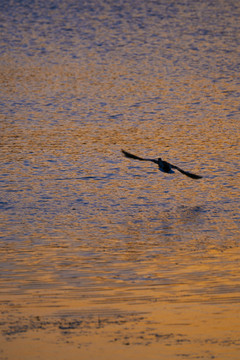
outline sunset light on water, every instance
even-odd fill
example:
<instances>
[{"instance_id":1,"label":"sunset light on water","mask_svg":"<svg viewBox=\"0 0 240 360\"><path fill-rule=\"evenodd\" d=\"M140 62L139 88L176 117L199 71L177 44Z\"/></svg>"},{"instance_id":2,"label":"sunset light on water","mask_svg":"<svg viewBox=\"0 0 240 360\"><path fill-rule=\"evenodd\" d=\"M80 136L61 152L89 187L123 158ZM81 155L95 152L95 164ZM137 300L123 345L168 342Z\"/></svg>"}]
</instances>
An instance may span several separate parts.
<instances>
[{"instance_id":1,"label":"sunset light on water","mask_svg":"<svg viewBox=\"0 0 240 360\"><path fill-rule=\"evenodd\" d=\"M0 360L64 359L73 360L150 360L203 359L238 360L240 351L240 301L239 161L239 75L240 5L238 1L104 1L37 1L3 1L1 12L1 173L0 208L1 212L0 341ZM176 170L174 174L161 172L156 164L125 157L121 149L143 158L161 159L189 172L200 175L202 179L193 179Z\"/></svg>"}]
</instances>

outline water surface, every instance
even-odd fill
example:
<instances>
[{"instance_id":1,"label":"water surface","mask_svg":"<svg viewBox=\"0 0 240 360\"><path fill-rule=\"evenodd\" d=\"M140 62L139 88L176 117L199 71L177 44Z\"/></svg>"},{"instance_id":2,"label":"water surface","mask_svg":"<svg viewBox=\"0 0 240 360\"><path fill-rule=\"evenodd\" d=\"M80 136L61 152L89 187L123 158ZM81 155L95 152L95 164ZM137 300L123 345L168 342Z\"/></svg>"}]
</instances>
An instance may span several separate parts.
<instances>
[{"instance_id":1,"label":"water surface","mask_svg":"<svg viewBox=\"0 0 240 360\"><path fill-rule=\"evenodd\" d=\"M239 37L239 21L240 7L238 1L121 1L116 3L109 1L56 1L39 3L14 1L3 2L1 14L1 197L0 201L1 217L1 344L0 349L5 359L43 359L57 355L59 359L113 359L162 359L238 359L240 342L239 325ZM203 175L203 180L192 180L179 173L163 175L152 163L143 163L124 158L121 153L122 148L140 156L161 157L186 170Z\"/></svg>"}]
</instances>

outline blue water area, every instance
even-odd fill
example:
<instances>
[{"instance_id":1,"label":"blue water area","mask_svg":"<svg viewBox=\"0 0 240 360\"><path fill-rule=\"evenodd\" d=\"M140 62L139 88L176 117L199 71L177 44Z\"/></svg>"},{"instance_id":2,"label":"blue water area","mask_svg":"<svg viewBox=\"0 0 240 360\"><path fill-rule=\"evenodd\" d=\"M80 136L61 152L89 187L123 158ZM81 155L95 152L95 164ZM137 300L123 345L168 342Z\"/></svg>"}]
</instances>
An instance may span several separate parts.
<instances>
[{"instance_id":1,"label":"blue water area","mask_svg":"<svg viewBox=\"0 0 240 360\"><path fill-rule=\"evenodd\" d=\"M217 298L222 296L221 284L225 281L233 282L232 274L240 269L231 254L239 254L239 55L240 34L239 23L240 6L238 1L117 1L13 1L1 1L1 105L1 239L2 289L16 294L48 288L59 289L67 285L75 291L106 287L169 284L169 293L176 293L171 284L188 282L190 294L192 286L201 275L203 288L210 282L210 275L192 267L193 262L207 261L216 265L214 276L216 285L212 291ZM162 158L185 170L204 176L199 180L191 179L180 173L170 174L161 173L154 164L123 158L121 148L143 157ZM170 264L181 264L183 255L186 262L181 270ZM217 257L226 250L226 258ZM236 295L236 287L232 286L232 295Z\"/></svg>"}]
</instances>

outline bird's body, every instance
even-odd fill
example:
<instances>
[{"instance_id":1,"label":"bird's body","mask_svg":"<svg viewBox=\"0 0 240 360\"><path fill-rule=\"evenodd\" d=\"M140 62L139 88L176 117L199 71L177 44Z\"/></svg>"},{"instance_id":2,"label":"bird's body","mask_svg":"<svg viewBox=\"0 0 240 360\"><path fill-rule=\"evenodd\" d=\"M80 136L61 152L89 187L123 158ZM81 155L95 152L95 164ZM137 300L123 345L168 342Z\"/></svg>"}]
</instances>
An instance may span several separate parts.
<instances>
[{"instance_id":1,"label":"bird's body","mask_svg":"<svg viewBox=\"0 0 240 360\"><path fill-rule=\"evenodd\" d=\"M154 163L158 165L160 171L170 174L170 173L174 173L174 169L178 170L178 171L187 176L194 179L199 179L203 177L186 171L178 167L167 162L162 160L161 158L155 159L142 158L132 154L123 150L122 149L122 153L126 156L125 157L137 160L144 161L149 161Z\"/></svg>"},{"instance_id":2,"label":"bird's body","mask_svg":"<svg viewBox=\"0 0 240 360\"><path fill-rule=\"evenodd\" d=\"M173 166L169 163L165 161L164 161L160 158L158 158L157 163L160 171L167 173L174 173L173 169L172 171Z\"/></svg>"}]
</instances>

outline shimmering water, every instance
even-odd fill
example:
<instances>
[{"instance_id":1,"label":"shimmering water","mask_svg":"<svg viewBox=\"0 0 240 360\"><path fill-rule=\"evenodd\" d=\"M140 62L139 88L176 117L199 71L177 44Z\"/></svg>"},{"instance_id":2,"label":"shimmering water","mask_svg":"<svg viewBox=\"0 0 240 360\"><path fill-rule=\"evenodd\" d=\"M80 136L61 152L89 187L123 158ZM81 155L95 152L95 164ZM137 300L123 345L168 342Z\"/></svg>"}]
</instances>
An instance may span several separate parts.
<instances>
[{"instance_id":1,"label":"shimmering water","mask_svg":"<svg viewBox=\"0 0 240 360\"><path fill-rule=\"evenodd\" d=\"M238 359L240 342L239 323L239 238L239 112L240 5L238 1L110 1L12 1L1 2L1 159L1 256L0 299L2 310L0 351L4 359L47 359L57 355L59 359L113 359L166 359ZM203 180L192 180L179 173L169 174L160 173L155 165L123 158L121 148L140 156L162 158L186 170L203 175Z\"/></svg>"}]
</instances>

